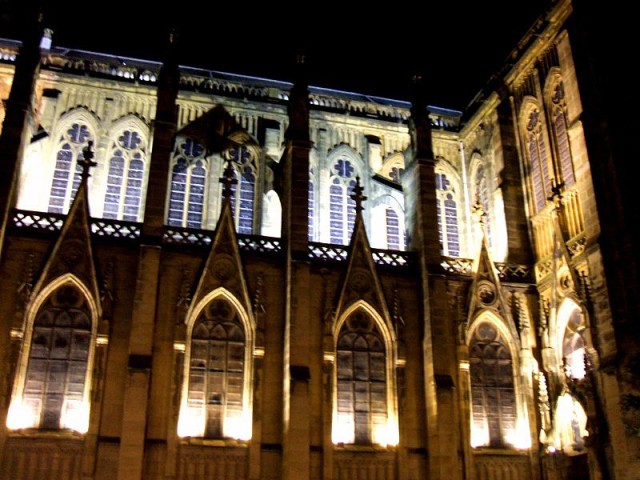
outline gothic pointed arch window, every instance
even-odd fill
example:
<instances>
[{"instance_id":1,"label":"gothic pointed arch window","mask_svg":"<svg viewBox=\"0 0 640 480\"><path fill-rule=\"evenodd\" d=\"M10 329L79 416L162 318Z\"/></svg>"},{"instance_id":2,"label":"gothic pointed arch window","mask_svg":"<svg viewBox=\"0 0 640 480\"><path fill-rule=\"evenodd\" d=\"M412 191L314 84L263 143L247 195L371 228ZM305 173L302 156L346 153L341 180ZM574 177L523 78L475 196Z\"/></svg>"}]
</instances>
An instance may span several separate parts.
<instances>
[{"instance_id":1,"label":"gothic pointed arch window","mask_svg":"<svg viewBox=\"0 0 640 480\"><path fill-rule=\"evenodd\" d=\"M178 429L179 436L249 439L251 430L251 418L248 406L249 398L250 348L251 344L247 330L238 310L226 298L217 297L204 307L191 326L187 350L185 383L183 391L183 402Z\"/></svg>"},{"instance_id":2,"label":"gothic pointed arch window","mask_svg":"<svg viewBox=\"0 0 640 480\"><path fill-rule=\"evenodd\" d=\"M141 220L141 208L146 159L146 151L142 136L136 129L128 129L120 132L111 147L111 153L108 165L108 174L104 205L103 217L114 219L137 222Z\"/></svg>"},{"instance_id":3,"label":"gothic pointed arch window","mask_svg":"<svg viewBox=\"0 0 640 480\"><path fill-rule=\"evenodd\" d=\"M89 306L83 293L73 285L66 284L53 291L40 306L25 335L22 355L24 359L19 369L7 425L10 429L31 428L50 430L68 429L83 433L87 431L89 418L89 400L91 369L95 331Z\"/></svg>"},{"instance_id":4,"label":"gothic pointed arch window","mask_svg":"<svg viewBox=\"0 0 640 480\"><path fill-rule=\"evenodd\" d=\"M174 162L172 170L168 214L168 225L173 226L185 226L189 228L202 228L205 211L206 181L207 173L204 147L189 137L178 142L174 154Z\"/></svg>"},{"instance_id":5,"label":"gothic pointed arch window","mask_svg":"<svg viewBox=\"0 0 640 480\"><path fill-rule=\"evenodd\" d=\"M574 172L569 138L567 126L565 93L563 83L559 82L554 90L551 100L553 121L553 130L555 139L559 169L562 179L566 187L572 186L575 182L575 176Z\"/></svg>"},{"instance_id":6,"label":"gothic pointed arch window","mask_svg":"<svg viewBox=\"0 0 640 480\"><path fill-rule=\"evenodd\" d=\"M356 216L354 200L350 198L351 191L356 185L356 170L352 162L346 158L339 158L333 164L331 168L331 172L329 192L329 228L329 243L345 245L349 243L352 234Z\"/></svg>"},{"instance_id":7,"label":"gothic pointed arch window","mask_svg":"<svg viewBox=\"0 0 640 480\"><path fill-rule=\"evenodd\" d=\"M333 434L334 443L357 444L367 445L372 444L388 444L391 434L389 427L389 412L390 408L389 387L391 380L388 374L387 362L389 354L383 336L375 320L363 310L356 310L343 323L338 333L336 343L336 401Z\"/></svg>"},{"instance_id":8,"label":"gothic pointed arch window","mask_svg":"<svg viewBox=\"0 0 640 480\"><path fill-rule=\"evenodd\" d=\"M543 209L546 203L547 199L551 194L552 180L552 174L550 168L549 161L540 110L537 108L532 108L526 120L525 131L525 142L528 159L529 173L531 181L531 189L534 206L537 212Z\"/></svg>"},{"instance_id":9,"label":"gothic pointed arch window","mask_svg":"<svg viewBox=\"0 0 640 480\"><path fill-rule=\"evenodd\" d=\"M227 151L225 155L233 162L234 170L234 175L237 181L237 184L232 185L232 192L231 201L232 213L238 233L245 234L254 234L255 197L256 199L257 172L256 155L254 150L245 145L237 145Z\"/></svg>"},{"instance_id":10,"label":"gothic pointed arch window","mask_svg":"<svg viewBox=\"0 0 640 480\"><path fill-rule=\"evenodd\" d=\"M440 240L442 254L446 256L460 256L460 245L459 220L458 207L457 186L451 183L451 179L445 172L436 172L437 215L439 236Z\"/></svg>"},{"instance_id":11,"label":"gothic pointed arch window","mask_svg":"<svg viewBox=\"0 0 640 480\"><path fill-rule=\"evenodd\" d=\"M308 195L308 241L314 241L315 223L316 225L315 216L316 211L315 204L316 198L315 189L316 181L315 176L315 172L314 168L310 168L309 176Z\"/></svg>"},{"instance_id":12,"label":"gothic pointed arch window","mask_svg":"<svg viewBox=\"0 0 640 480\"><path fill-rule=\"evenodd\" d=\"M513 446L517 439L517 410L514 377L514 363L508 343L501 331L491 320L481 320L475 328L469 343L469 361L470 365L472 422L471 429L471 444L475 447L500 447Z\"/></svg>"},{"instance_id":13,"label":"gothic pointed arch window","mask_svg":"<svg viewBox=\"0 0 640 480\"><path fill-rule=\"evenodd\" d=\"M395 209L388 207L385 210L385 218L386 248L390 250L401 250L404 244L401 232L400 221L399 216Z\"/></svg>"},{"instance_id":14,"label":"gothic pointed arch window","mask_svg":"<svg viewBox=\"0 0 640 480\"><path fill-rule=\"evenodd\" d=\"M81 168L77 162L83 158L82 150L90 140L94 140L94 136L88 124L79 120L69 124L60 134L56 148L56 159L49 199L48 211L54 213L65 213L70 207L80 183Z\"/></svg>"}]
</instances>

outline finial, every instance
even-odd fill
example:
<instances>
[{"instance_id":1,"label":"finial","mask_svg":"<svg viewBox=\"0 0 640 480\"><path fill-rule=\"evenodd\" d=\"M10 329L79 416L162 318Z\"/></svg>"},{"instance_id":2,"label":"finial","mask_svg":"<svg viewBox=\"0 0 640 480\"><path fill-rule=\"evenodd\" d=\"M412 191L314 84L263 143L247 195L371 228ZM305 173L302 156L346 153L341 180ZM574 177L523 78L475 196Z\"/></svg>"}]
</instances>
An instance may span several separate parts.
<instances>
[{"instance_id":1,"label":"finial","mask_svg":"<svg viewBox=\"0 0 640 480\"><path fill-rule=\"evenodd\" d=\"M86 183L87 180L90 175L90 168L97 166L97 162L92 161L94 157L93 146L93 141L89 140L86 147L82 148L82 154L83 158L79 159L77 163L82 167L81 180L82 183Z\"/></svg>"},{"instance_id":2,"label":"finial","mask_svg":"<svg viewBox=\"0 0 640 480\"><path fill-rule=\"evenodd\" d=\"M232 186L238 183L238 182L234 175L234 167L233 169L231 158L227 159L227 164L223 172L223 176L218 180L223 186L223 190L222 195L225 200L231 198L233 190L232 191Z\"/></svg>"},{"instance_id":3,"label":"finial","mask_svg":"<svg viewBox=\"0 0 640 480\"><path fill-rule=\"evenodd\" d=\"M480 225L484 226L487 214L482 203L481 203L479 194L476 194L476 201L472 208L471 212L473 216Z\"/></svg>"},{"instance_id":4,"label":"finial","mask_svg":"<svg viewBox=\"0 0 640 480\"><path fill-rule=\"evenodd\" d=\"M365 209L362 204L363 201L367 200L367 197L363 195L364 188L360 185L360 177L356 175L356 184L353 188L353 194L349 197L356 202L355 209L357 214Z\"/></svg>"},{"instance_id":5,"label":"finial","mask_svg":"<svg viewBox=\"0 0 640 480\"><path fill-rule=\"evenodd\" d=\"M556 210L560 209L563 203L564 194L564 182L558 182L554 180L552 182L551 195L548 200L553 202Z\"/></svg>"}]
</instances>

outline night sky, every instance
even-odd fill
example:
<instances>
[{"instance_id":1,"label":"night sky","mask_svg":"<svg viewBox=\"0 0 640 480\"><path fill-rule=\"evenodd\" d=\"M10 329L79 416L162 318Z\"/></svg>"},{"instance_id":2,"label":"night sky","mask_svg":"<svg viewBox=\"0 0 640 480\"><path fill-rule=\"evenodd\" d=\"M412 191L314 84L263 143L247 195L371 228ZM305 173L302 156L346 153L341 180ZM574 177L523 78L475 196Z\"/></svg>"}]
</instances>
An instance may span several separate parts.
<instances>
[{"instance_id":1,"label":"night sky","mask_svg":"<svg viewBox=\"0 0 640 480\"><path fill-rule=\"evenodd\" d=\"M371 6L358 7L346 2L301 2L293 9L275 1L254 4L241 2L176 2L173 9L162 8L157 3L116 0L103 3L72 0L63 2L47 2L48 23L54 30L54 45L65 46L151 59L161 59L170 23L178 22L182 49L181 64L285 80L291 80L291 67L295 52L301 48L307 52L311 84L393 98L408 99L409 79L414 72L420 72L425 76L430 104L462 110L497 69L548 3L544 0L467 2L444 0L437 4L423 3L420 8L428 13L420 14L407 2L385 2L384 10ZM0 0L0 9L5 20L0 23L0 36L19 36L18 21L6 21L14 16L16 0Z\"/></svg>"}]
</instances>

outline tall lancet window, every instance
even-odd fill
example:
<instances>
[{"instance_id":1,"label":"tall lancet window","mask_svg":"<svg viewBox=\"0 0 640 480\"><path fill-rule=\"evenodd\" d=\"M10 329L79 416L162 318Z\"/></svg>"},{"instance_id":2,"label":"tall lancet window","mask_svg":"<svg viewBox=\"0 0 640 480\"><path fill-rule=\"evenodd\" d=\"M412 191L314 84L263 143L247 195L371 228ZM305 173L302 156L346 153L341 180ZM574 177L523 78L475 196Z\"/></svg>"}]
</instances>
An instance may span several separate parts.
<instances>
[{"instance_id":1,"label":"tall lancet window","mask_svg":"<svg viewBox=\"0 0 640 480\"><path fill-rule=\"evenodd\" d=\"M109 161L107 187L104 204L103 218L118 219L135 222L140 221L140 212L145 163L145 151L140 134L134 130L124 130L113 144L111 157Z\"/></svg>"},{"instance_id":2,"label":"tall lancet window","mask_svg":"<svg viewBox=\"0 0 640 480\"><path fill-rule=\"evenodd\" d=\"M204 148L198 143L191 139L187 139L177 145L174 158L174 164L172 172L170 197L169 201L168 222L169 226L186 226L190 228L201 228L204 214L205 196L205 187L207 174L204 157Z\"/></svg>"},{"instance_id":3,"label":"tall lancet window","mask_svg":"<svg viewBox=\"0 0 640 480\"><path fill-rule=\"evenodd\" d=\"M330 243L337 244L348 244L352 233L355 222L355 203L350 197L353 188L356 184L355 179L355 169L351 162L345 159L339 159L333 164L332 171L331 184L329 189L330 211Z\"/></svg>"},{"instance_id":4,"label":"tall lancet window","mask_svg":"<svg viewBox=\"0 0 640 480\"><path fill-rule=\"evenodd\" d=\"M55 169L50 194L48 211L55 213L65 213L72 202L80 183L80 173L82 169L77 163L78 160L83 158L82 154L82 150L86 145L89 140L93 140L93 136L87 125L81 122L75 122L60 136L57 149Z\"/></svg>"},{"instance_id":5,"label":"tall lancet window","mask_svg":"<svg viewBox=\"0 0 640 480\"><path fill-rule=\"evenodd\" d=\"M333 438L338 443L372 444L373 443L386 444L387 440L383 437L387 433L388 417L387 392L386 353L383 337L373 318L361 311L356 311L344 322L337 339L337 357L336 361L337 375L337 407Z\"/></svg>"},{"instance_id":6,"label":"tall lancet window","mask_svg":"<svg viewBox=\"0 0 640 480\"><path fill-rule=\"evenodd\" d=\"M458 211L456 199L456 192L450 181L444 173L436 173L437 203L437 212L439 235L442 250L442 254L446 256L460 256L460 240L458 222Z\"/></svg>"},{"instance_id":7,"label":"tall lancet window","mask_svg":"<svg viewBox=\"0 0 640 480\"><path fill-rule=\"evenodd\" d=\"M470 374L471 380L472 420L472 446L501 447L512 445L516 442L516 430L517 418L513 362L509 346L498 330L491 322L483 321L475 330L469 346Z\"/></svg>"},{"instance_id":8,"label":"tall lancet window","mask_svg":"<svg viewBox=\"0 0 640 480\"><path fill-rule=\"evenodd\" d=\"M245 145L239 145L229 150L227 154L234 163L234 174L239 183L232 186L231 206L234 219L238 233L245 234L253 234L254 226L254 210L256 190L256 179L257 175L255 157L254 153Z\"/></svg>"},{"instance_id":9,"label":"tall lancet window","mask_svg":"<svg viewBox=\"0 0 640 480\"><path fill-rule=\"evenodd\" d=\"M244 414L245 396L245 365L246 333L236 310L230 303L222 299L216 299L209 304L198 317L192 327L188 360L189 366L186 393L186 407L181 413L179 432L180 436L198 436L212 438L248 438L247 420Z\"/></svg>"},{"instance_id":10,"label":"tall lancet window","mask_svg":"<svg viewBox=\"0 0 640 480\"><path fill-rule=\"evenodd\" d=\"M540 211L544 208L547 197L551 195L551 178L547 150L544 138L542 124L540 117L540 111L534 108L529 115L526 127L527 145L529 159L529 174L531 178L532 190L533 198L536 211Z\"/></svg>"},{"instance_id":11,"label":"tall lancet window","mask_svg":"<svg viewBox=\"0 0 640 480\"><path fill-rule=\"evenodd\" d=\"M556 88L552 99L553 109L554 133L556 141L556 145L558 154L558 162L563 183L568 187L572 186L575 182L575 178L569 139L564 104L565 106L565 95L563 83L559 83Z\"/></svg>"},{"instance_id":12,"label":"tall lancet window","mask_svg":"<svg viewBox=\"0 0 640 480\"><path fill-rule=\"evenodd\" d=\"M9 428L37 428L49 430L69 429L84 433L88 427L88 416L89 390L88 385L92 339L92 321L89 307L83 294L73 286L67 285L56 289L45 301L39 309L33 322L31 331L25 334L27 363L25 372L18 375L18 382L25 382L16 388L7 423Z\"/></svg>"},{"instance_id":13,"label":"tall lancet window","mask_svg":"<svg viewBox=\"0 0 640 480\"><path fill-rule=\"evenodd\" d=\"M308 241L314 241L315 221L315 191L314 172L313 167L310 171L308 190Z\"/></svg>"},{"instance_id":14,"label":"tall lancet window","mask_svg":"<svg viewBox=\"0 0 640 480\"><path fill-rule=\"evenodd\" d=\"M387 249L392 250L400 250L403 245L400 229L400 221L397 213L392 207L387 207L385 210L385 217Z\"/></svg>"}]
</instances>

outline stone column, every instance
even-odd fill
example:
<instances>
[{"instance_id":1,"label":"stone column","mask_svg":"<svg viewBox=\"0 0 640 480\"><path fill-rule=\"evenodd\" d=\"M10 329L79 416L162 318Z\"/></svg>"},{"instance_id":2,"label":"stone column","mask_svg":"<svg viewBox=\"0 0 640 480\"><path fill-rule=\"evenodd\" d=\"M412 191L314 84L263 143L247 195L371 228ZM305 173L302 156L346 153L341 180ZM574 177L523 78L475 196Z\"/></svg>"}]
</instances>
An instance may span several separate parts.
<instances>
[{"instance_id":1,"label":"stone column","mask_svg":"<svg viewBox=\"0 0 640 480\"><path fill-rule=\"evenodd\" d=\"M39 73L41 57L40 46L40 41L43 31L40 17L27 28L24 41L17 58L10 94L6 104L6 112L0 139L0 163L3 172L0 176L0 205L2 209L2 217L0 221L0 260L4 252L6 232L16 200L18 180L18 175L23 157L29 131L29 120L32 114L32 102L35 90L36 79Z\"/></svg>"},{"instance_id":2,"label":"stone column","mask_svg":"<svg viewBox=\"0 0 640 480\"><path fill-rule=\"evenodd\" d=\"M308 242L308 204L309 154L312 143L309 136L309 96L303 59L299 57L296 80L290 94L289 105L289 125L285 135L286 146L283 158L284 166L284 184L282 233L286 246L285 306L284 373L283 394L284 398L283 426L284 430L283 461L283 478L289 480L302 480L310 478L310 401L309 397L310 365L310 278L309 266L306 261Z\"/></svg>"},{"instance_id":3,"label":"stone column","mask_svg":"<svg viewBox=\"0 0 640 480\"><path fill-rule=\"evenodd\" d=\"M440 265L441 257L438 233L435 162L432 146L431 126L421 82L417 82L410 118L411 146L401 180L405 194L406 216L405 223L408 229L409 248L417 252L420 272L423 320L423 354L425 381L427 442L429 459L429 478L436 479L450 478L459 474L457 412L454 390L455 362L455 342L450 320L447 316L448 308L446 285Z\"/></svg>"},{"instance_id":4,"label":"stone column","mask_svg":"<svg viewBox=\"0 0 640 480\"><path fill-rule=\"evenodd\" d=\"M176 59L176 45L172 36L168 55L160 71L158 90L158 103L154 125L153 150L151 155L144 221L142 229L142 243L139 257L134 302L131 320L128 372L125 389L122 433L118 465L118 480L140 480L143 473L146 429L156 310L160 272L161 249L170 157L173 148L177 122L176 100L179 84L179 71Z\"/></svg>"}]
</instances>

